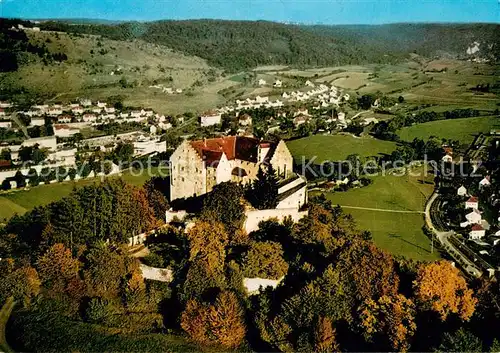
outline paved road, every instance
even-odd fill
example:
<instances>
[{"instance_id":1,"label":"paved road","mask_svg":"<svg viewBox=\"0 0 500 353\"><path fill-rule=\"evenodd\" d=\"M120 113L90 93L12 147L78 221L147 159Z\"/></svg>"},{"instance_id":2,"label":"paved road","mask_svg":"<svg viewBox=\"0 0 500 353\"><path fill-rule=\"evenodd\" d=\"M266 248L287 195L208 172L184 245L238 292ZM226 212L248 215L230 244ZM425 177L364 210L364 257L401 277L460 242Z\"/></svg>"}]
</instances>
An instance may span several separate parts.
<instances>
[{"instance_id":1,"label":"paved road","mask_svg":"<svg viewBox=\"0 0 500 353\"><path fill-rule=\"evenodd\" d=\"M373 208L361 207L351 206L339 205L340 207L348 209L353 209L366 210L373 211L386 212L414 214L423 214L426 212L422 211L400 210L385 209L377 208Z\"/></svg>"},{"instance_id":2,"label":"paved road","mask_svg":"<svg viewBox=\"0 0 500 353\"><path fill-rule=\"evenodd\" d=\"M445 232L437 230L432 221L431 214L431 209L432 205L438 197L440 195L438 193L434 193L429 200L426 205L425 212L425 221L428 228L435 234L436 238L440 243L441 245L454 260L457 261L468 274L474 277L479 277L482 275L482 271L466 256L453 244L449 241L449 237L455 234L453 231Z\"/></svg>"},{"instance_id":3,"label":"paved road","mask_svg":"<svg viewBox=\"0 0 500 353\"><path fill-rule=\"evenodd\" d=\"M11 120L15 122L19 126L26 137L27 138L29 138L29 135L26 127L23 122L19 119L18 114L19 113L15 112L11 115Z\"/></svg>"}]
</instances>

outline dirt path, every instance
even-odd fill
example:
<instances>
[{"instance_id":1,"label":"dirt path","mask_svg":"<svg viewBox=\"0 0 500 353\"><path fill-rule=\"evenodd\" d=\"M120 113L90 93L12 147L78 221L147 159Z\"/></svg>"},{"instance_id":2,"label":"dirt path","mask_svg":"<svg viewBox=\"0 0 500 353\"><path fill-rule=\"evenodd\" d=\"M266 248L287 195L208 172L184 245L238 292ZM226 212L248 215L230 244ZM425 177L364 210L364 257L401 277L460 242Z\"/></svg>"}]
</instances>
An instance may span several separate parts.
<instances>
[{"instance_id":1,"label":"dirt path","mask_svg":"<svg viewBox=\"0 0 500 353\"><path fill-rule=\"evenodd\" d=\"M3 306L0 310L0 351L2 352L9 353L14 352L8 344L5 335L5 331L8 320L15 304L15 300L11 297L7 299L7 300Z\"/></svg>"},{"instance_id":2,"label":"dirt path","mask_svg":"<svg viewBox=\"0 0 500 353\"><path fill-rule=\"evenodd\" d=\"M426 212L422 211L418 211L400 210L394 210L388 209L374 208L360 207L352 206L338 205L341 206L343 208L348 209L352 209L367 210L372 211L387 212L400 213L419 214L423 214Z\"/></svg>"}]
</instances>

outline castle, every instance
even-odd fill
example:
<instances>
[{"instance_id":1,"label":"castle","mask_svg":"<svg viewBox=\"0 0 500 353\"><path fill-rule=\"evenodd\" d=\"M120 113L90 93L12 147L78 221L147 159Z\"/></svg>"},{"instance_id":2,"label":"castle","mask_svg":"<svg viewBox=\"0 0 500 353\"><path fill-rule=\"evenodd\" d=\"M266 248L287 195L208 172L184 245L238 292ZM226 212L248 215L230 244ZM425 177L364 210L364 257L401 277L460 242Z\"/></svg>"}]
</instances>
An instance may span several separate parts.
<instances>
[{"instance_id":1,"label":"castle","mask_svg":"<svg viewBox=\"0 0 500 353\"><path fill-rule=\"evenodd\" d=\"M190 141L185 140L174 152L170 158L171 170L170 200L202 195L211 191L216 184L229 181L247 183L255 179L260 166L272 165L280 179L284 180L293 177L293 158L284 141L276 143L261 140L252 137L236 136L227 136L218 138Z\"/></svg>"}]
</instances>

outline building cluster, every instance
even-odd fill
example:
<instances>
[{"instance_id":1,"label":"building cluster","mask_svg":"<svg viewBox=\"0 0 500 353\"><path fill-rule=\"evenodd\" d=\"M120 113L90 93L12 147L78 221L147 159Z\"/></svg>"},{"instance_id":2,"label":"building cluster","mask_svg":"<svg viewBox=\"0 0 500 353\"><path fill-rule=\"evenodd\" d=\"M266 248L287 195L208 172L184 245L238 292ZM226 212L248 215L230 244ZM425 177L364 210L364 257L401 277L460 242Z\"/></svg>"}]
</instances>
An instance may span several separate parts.
<instances>
[{"instance_id":1,"label":"building cluster","mask_svg":"<svg viewBox=\"0 0 500 353\"><path fill-rule=\"evenodd\" d=\"M120 123L129 123L131 122L142 123L146 126L153 126L153 130L158 129L166 130L172 127L166 116L155 113L152 109L135 109L119 110L105 102L98 101L94 102L88 99L83 99L76 103L71 103L67 105L57 104L50 105L46 104L34 105L29 110L18 112L30 117L30 122L27 128L46 125L46 119L52 120L55 136L60 137L70 137L81 132L81 128L92 127L113 122ZM4 122L5 127L12 127L11 122ZM6 113L4 109L0 115L6 117Z\"/></svg>"},{"instance_id":2,"label":"building cluster","mask_svg":"<svg viewBox=\"0 0 500 353\"><path fill-rule=\"evenodd\" d=\"M179 94L183 93L183 90L180 88L165 87L163 84L158 84L154 85L150 85L149 88L160 90L163 94L164 93L171 95L175 94Z\"/></svg>"},{"instance_id":3,"label":"building cluster","mask_svg":"<svg viewBox=\"0 0 500 353\"><path fill-rule=\"evenodd\" d=\"M477 240L483 238L490 229L490 225L487 220L483 219L483 214L480 210L479 198L475 196L468 195L467 189L463 185L457 189L457 195L463 197L468 197L464 204L465 210L466 210L465 221L461 222L460 225L461 228L471 227L468 235L470 240ZM491 179L489 176L485 176L479 183L479 189L487 188L491 186Z\"/></svg>"}]
</instances>

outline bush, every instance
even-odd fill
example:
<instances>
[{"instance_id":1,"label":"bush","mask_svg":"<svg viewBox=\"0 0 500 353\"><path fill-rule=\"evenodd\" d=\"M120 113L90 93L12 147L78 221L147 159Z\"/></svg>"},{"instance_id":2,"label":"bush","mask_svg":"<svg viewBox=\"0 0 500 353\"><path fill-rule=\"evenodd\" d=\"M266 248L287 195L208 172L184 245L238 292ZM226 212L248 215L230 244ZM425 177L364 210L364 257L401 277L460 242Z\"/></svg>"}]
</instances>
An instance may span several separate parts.
<instances>
[{"instance_id":1,"label":"bush","mask_svg":"<svg viewBox=\"0 0 500 353\"><path fill-rule=\"evenodd\" d=\"M100 298L92 298L89 302L87 307L85 311L85 320L91 323L97 323L101 324L110 322L112 315L116 313L116 311L110 301Z\"/></svg>"}]
</instances>

